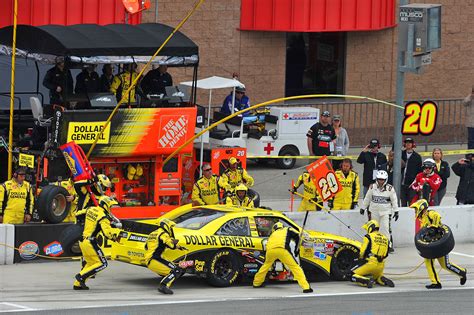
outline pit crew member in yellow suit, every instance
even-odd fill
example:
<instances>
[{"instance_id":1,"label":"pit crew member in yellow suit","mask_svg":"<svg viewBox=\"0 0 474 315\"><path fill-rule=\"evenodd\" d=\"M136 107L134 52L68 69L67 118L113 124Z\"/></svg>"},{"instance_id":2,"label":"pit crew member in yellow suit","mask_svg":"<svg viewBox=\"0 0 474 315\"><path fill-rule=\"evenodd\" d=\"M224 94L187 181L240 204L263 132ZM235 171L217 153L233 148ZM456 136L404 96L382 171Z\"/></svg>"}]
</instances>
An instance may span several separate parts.
<instances>
[{"instance_id":1,"label":"pit crew member in yellow suit","mask_svg":"<svg viewBox=\"0 0 474 315\"><path fill-rule=\"evenodd\" d=\"M229 158L229 167L221 176L219 180L219 186L225 190L227 195L233 194L235 189L238 185L243 184L248 188L252 187L254 184L254 180L247 172L247 171L238 165L238 160L234 157Z\"/></svg>"},{"instance_id":2,"label":"pit crew member in yellow suit","mask_svg":"<svg viewBox=\"0 0 474 315\"><path fill-rule=\"evenodd\" d=\"M203 176L194 184L192 194L192 206L209 205L214 205L219 203L219 189L220 189L218 177L212 173L211 165L205 163L202 167Z\"/></svg>"},{"instance_id":3,"label":"pit crew member in yellow suit","mask_svg":"<svg viewBox=\"0 0 474 315\"><path fill-rule=\"evenodd\" d=\"M158 288L158 291L164 294L173 294L173 292L170 288L174 281L182 275L184 271L173 263L163 258L163 253L167 248L172 249L184 250L186 249L178 244L178 240L174 238L174 233L173 229L175 225L173 221L166 219L162 219L159 224L159 228L151 233L150 234L145 245L146 252L145 257L148 269L163 277Z\"/></svg>"},{"instance_id":4,"label":"pit crew member in yellow suit","mask_svg":"<svg viewBox=\"0 0 474 315\"><path fill-rule=\"evenodd\" d=\"M434 259L424 259L426 268L431 281L431 285L426 285L426 289L441 289L442 287L440 280L434 265L435 260L437 259L442 268L460 277L460 285L465 285L467 278L467 270L449 261L449 255L448 255ZM437 228L441 226L441 215L436 211L428 209L429 204L426 199L421 199L409 206L414 209L417 218L421 220L421 227L430 227Z\"/></svg>"},{"instance_id":5,"label":"pit crew member in yellow suit","mask_svg":"<svg viewBox=\"0 0 474 315\"><path fill-rule=\"evenodd\" d=\"M131 89L129 93L125 95L124 94L131 85L136 78L138 74L136 72L137 64L133 63L134 64L126 64L124 67L124 71L118 75L114 77L114 78L110 86L110 92L114 93L117 97L117 101L120 101L123 96L125 104L132 103L136 103L136 87Z\"/></svg>"},{"instance_id":6,"label":"pit crew member in yellow suit","mask_svg":"<svg viewBox=\"0 0 474 315\"><path fill-rule=\"evenodd\" d=\"M75 281L73 287L74 290L89 290L85 283L87 279L106 268L108 264L106 259L102 251L97 242L97 236L99 232L102 232L105 237L112 240L116 240L120 232L120 229L111 227L111 220L110 213L112 208L118 206L118 202L113 198L106 196L101 196L99 199L99 206L95 206L87 208L86 213L85 222L82 241L78 242L86 263L80 272L75 277Z\"/></svg>"},{"instance_id":7,"label":"pit crew member in yellow suit","mask_svg":"<svg viewBox=\"0 0 474 315\"><path fill-rule=\"evenodd\" d=\"M314 210L320 211L322 208L319 206L314 204L309 200L312 200L322 205L323 202L318 193L316 186L312 180L309 173L305 170L304 173L298 177L298 179L293 187L292 192L296 192L303 183L304 189L304 194L303 192L304 197L301 201L298 211L316 211Z\"/></svg>"},{"instance_id":8,"label":"pit crew member in yellow suit","mask_svg":"<svg viewBox=\"0 0 474 315\"><path fill-rule=\"evenodd\" d=\"M66 196L66 201L70 203L70 207L69 212L65 219L64 218L63 222L71 222L75 223L76 221L76 214L77 210L78 198L76 191L74 187L74 181L71 179L52 183L54 185L62 187L70 194Z\"/></svg>"},{"instance_id":9,"label":"pit crew member in yellow suit","mask_svg":"<svg viewBox=\"0 0 474 315\"><path fill-rule=\"evenodd\" d=\"M20 166L13 174L12 179L0 184L0 223L9 224L22 224L31 220L31 216L34 204L34 199L31 184L25 180L26 172L26 168Z\"/></svg>"},{"instance_id":10,"label":"pit crew member in yellow suit","mask_svg":"<svg viewBox=\"0 0 474 315\"><path fill-rule=\"evenodd\" d=\"M343 188L343 190L336 194L336 196L328 202L329 207L333 210L344 210L353 209L357 206L359 197L360 190L360 186L358 174L352 170L352 163L350 159L344 159L341 164L341 169L336 171L335 174Z\"/></svg>"},{"instance_id":11,"label":"pit crew member in yellow suit","mask_svg":"<svg viewBox=\"0 0 474 315\"><path fill-rule=\"evenodd\" d=\"M298 283L303 290L303 293L311 293L313 291L308 282L302 269L291 252L290 243L292 239L297 244L299 244L299 235L297 231L289 227L284 227L281 222L278 222L273 225L273 231L268 240L266 246L266 250L265 261L256 274L252 284L256 288L263 287L267 272L272 267L273 263L277 260L281 261L293 274Z\"/></svg>"},{"instance_id":12,"label":"pit crew member in yellow suit","mask_svg":"<svg viewBox=\"0 0 474 315\"><path fill-rule=\"evenodd\" d=\"M374 281L378 284L384 286L394 287L393 281L383 276L385 261L388 255L389 241L387 237L379 232L379 223L375 220L370 220L361 227L367 231L367 233L364 238L360 253L360 259L365 262L361 265L357 266L353 268L353 273L351 279L352 282L356 282L369 288L373 288Z\"/></svg>"},{"instance_id":13,"label":"pit crew member in yellow suit","mask_svg":"<svg viewBox=\"0 0 474 315\"><path fill-rule=\"evenodd\" d=\"M235 195L226 197L226 205L231 205L245 207L254 208L254 203L252 199L247 195L248 189L246 185L240 184L235 189Z\"/></svg>"},{"instance_id":14,"label":"pit crew member in yellow suit","mask_svg":"<svg viewBox=\"0 0 474 315\"><path fill-rule=\"evenodd\" d=\"M86 186L90 186L92 192L97 200L100 198L101 194L100 189L95 185L99 185L103 192L105 192L107 188L111 188L112 184L110 180L107 176L103 174L97 175L98 183L93 183L87 180L83 180L74 182L74 188L76 192L77 196L77 203L76 218L78 222L83 222L85 215L86 211L85 211L87 207L95 206L91 197L87 190Z\"/></svg>"}]
</instances>

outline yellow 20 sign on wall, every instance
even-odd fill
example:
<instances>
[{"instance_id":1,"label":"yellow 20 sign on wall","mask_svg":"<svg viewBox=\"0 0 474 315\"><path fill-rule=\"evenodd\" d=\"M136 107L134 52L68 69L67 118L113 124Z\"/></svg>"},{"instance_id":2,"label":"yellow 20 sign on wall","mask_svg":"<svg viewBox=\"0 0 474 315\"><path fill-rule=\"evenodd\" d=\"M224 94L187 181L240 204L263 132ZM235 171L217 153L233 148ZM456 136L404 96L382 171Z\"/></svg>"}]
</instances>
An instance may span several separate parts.
<instances>
[{"instance_id":1,"label":"yellow 20 sign on wall","mask_svg":"<svg viewBox=\"0 0 474 315\"><path fill-rule=\"evenodd\" d=\"M438 108L436 104L432 101L425 101L422 105L418 102L414 101L409 103L405 106L405 116L402 127L402 135L418 135L420 134L426 136L431 135L435 131L437 119L438 112Z\"/></svg>"}]
</instances>

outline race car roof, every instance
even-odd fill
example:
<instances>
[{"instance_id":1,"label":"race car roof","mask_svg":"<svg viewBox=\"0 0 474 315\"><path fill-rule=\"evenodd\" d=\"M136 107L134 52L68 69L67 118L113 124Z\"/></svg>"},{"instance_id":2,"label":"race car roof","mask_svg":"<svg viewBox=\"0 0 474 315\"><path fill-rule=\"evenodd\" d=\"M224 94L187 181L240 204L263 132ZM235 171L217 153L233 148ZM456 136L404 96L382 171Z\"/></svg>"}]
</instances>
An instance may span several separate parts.
<instances>
[{"instance_id":1,"label":"race car roof","mask_svg":"<svg viewBox=\"0 0 474 315\"><path fill-rule=\"evenodd\" d=\"M158 23L145 23L136 25L122 24L112 24L103 26L95 24L80 24L68 26L56 25L33 26L29 25L17 25L17 49L23 50L30 54L32 53L59 56L91 57L96 56L152 56L173 30L170 26ZM160 53L159 56L180 57L198 55L198 47L194 42L181 32L176 32ZM0 29L0 44L12 47L13 27L9 26Z\"/></svg>"}]
</instances>

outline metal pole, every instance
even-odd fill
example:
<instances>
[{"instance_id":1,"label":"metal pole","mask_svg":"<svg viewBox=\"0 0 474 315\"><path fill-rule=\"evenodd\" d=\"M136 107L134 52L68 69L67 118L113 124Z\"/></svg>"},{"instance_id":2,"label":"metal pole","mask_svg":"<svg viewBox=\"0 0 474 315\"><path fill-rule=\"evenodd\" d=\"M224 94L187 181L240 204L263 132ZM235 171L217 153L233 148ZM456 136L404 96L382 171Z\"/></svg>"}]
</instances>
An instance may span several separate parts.
<instances>
[{"instance_id":1,"label":"metal pole","mask_svg":"<svg viewBox=\"0 0 474 315\"><path fill-rule=\"evenodd\" d=\"M11 64L11 78L10 101L9 134L8 157L8 178L12 177L13 156L12 151L13 153L13 128L14 106L14 101L15 79L15 74L16 52L16 37L17 25L18 5L18 1L16 0L14 1L13 24L12 53Z\"/></svg>"},{"instance_id":2,"label":"metal pole","mask_svg":"<svg viewBox=\"0 0 474 315\"><path fill-rule=\"evenodd\" d=\"M395 189L398 193L398 197L400 198L401 186L401 160L402 136L401 132L404 114L404 111L396 108L395 118L394 133L394 163L393 167L394 171L393 178L393 182ZM396 91L396 104L404 107L404 96L405 74L402 70L402 68L405 64L405 52L401 51L401 42L403 37L399 30L398 35L398 48L397 46L398 54L397 68ZM399 0L400 6L408 4L408 0Z\"/></svg>"},{"instance_id":3,"label":"metal pole","mask_svg":"<svg viewBox=\"0 0 474 315\"><path fill-rule=\"evenodd\" d=\"M158 23L158 0L155 0L155 23Z\"/></svg>"}]
</instances>

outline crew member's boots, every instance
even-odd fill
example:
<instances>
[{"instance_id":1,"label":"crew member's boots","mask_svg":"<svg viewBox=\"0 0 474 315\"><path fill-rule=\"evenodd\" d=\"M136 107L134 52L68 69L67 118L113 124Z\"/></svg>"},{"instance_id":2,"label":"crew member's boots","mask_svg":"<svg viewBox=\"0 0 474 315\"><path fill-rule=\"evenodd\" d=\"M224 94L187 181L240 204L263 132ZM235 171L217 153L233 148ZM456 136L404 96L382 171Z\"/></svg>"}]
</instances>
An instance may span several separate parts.
<instances>
[{"instance_id":1,"label":"crew member's boots","mask_svg":"<svg viewBox=\"0 0 474 315\"><path fill-rule=\"evenodd\" d=\"M426 288L429 289L441 289L442 287L443 286L439 283L435 283L437 284L426 285Z\"/></svg>"},{"instance_id":2,"label":"crew member's boots","mask_svg":"<svg viewBox=\"0 0 474 315\"><path fill-rule=\"evenodd\" d=\"M466 283L467 279L467 269L465 269L465 270L462 274L460 280L460 285L464 285Z\"/></svg>"},{"instance_id":3,"label":"crew member's boots","mask_svg":"<svg viewBox=\"0 0 474 315\"><path fill-rule=\"evenodd\" d=\"M158 290L160 293L167 294L173 294L173 291L165 285L160 285L158 288Z\"/></svg>"},{"instance_id":4,"label":"crew member's boots","mask_svg":"<svg viewBox=\"0 0 474 315\"><path fill-rule=\"evenodd\" d=\"M73 289L76 290L89 290L89 288L90 287L86 286L85 282L82 278L80 274L76 274L75 279L77 280L74 282Z\"/></svg>"}]
</instances>

